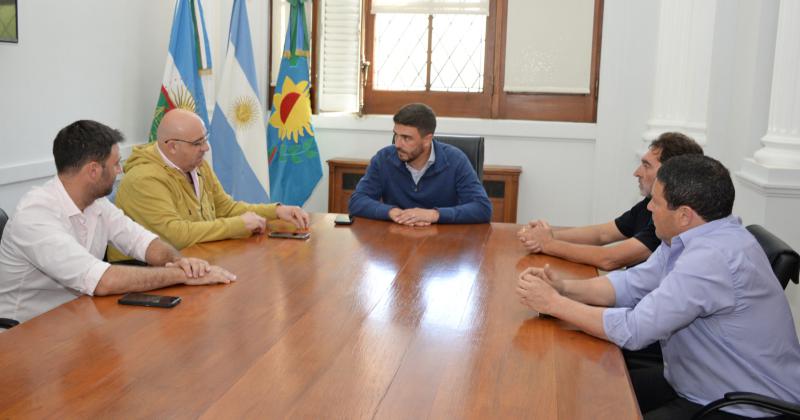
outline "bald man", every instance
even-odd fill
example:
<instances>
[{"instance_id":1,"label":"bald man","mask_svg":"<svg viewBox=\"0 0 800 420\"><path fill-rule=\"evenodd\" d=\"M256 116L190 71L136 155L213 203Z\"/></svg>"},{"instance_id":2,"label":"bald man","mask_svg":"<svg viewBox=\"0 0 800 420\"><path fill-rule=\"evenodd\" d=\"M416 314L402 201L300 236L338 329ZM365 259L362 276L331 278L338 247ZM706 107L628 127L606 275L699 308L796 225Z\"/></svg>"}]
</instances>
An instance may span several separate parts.
<instances>
[{"instance_id":1,"label":"bald man","mask_svg":"<svg viewBox=\"0 0 800 420\"><path fill-rule=\"evenodd\" d=\"M298 229L308 229L309 215L297 206L285 206L278 203L266 204L253 204L233 200L225 191L204 156L209 149L206 129L202 120L192 112L180 109L173 109L164 116L157 130L157 142L135 147L124 167L125 175L120 183L116 198L116 204L128 216L179 249L203 242L244 237L265 232L267 220L280 219L290 222ZM109 259L113 261L127 258L112 248L109 252Z\"/></svg>"}]
</instances>

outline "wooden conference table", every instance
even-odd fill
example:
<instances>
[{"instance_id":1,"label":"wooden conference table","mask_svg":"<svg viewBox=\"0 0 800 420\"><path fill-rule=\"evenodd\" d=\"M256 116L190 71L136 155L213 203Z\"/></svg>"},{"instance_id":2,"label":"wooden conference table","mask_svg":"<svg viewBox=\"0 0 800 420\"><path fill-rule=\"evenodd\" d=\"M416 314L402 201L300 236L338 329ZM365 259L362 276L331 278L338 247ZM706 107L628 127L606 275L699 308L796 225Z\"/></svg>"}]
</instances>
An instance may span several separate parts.
<instances>
[{"instance_id":1,"label":"wooden conference table","mask_svg":"<svg viewBox=\"0 0 800 420\"><path fill-rule=\"evenodd\" d=\"M527 256L515 238L516 224L410 227L359 219L351 227L333 227L333 214L312 215L312 238L305 241L259 237L197 245L184 254L206 258L239 274L239 281L230 285L166 288L156 293L181 296L184 302L171 309L120 306L116 297L77 299L0 335L0 418L351 418L538 418L542 419L639 418L639 412L619 349L582 333L556 319L540 317L520 305L514 291L518 273L527 266L549 263L561 272L584 277L595 275L595 269L543 256Z\"/></svg>"}]
</instances>

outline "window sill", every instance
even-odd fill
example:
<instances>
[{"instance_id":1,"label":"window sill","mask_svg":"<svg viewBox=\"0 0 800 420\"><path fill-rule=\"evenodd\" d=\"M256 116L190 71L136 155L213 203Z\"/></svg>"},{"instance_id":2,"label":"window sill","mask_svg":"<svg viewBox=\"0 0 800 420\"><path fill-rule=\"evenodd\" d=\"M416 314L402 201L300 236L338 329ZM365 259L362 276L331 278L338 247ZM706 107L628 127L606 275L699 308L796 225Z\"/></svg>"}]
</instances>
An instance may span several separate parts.
<instances>
[{"instance_id":1,"label":"window sill","mask_svg":"<svg viewBox=\"0 0 800 420\"><path fill-rule=\"evenodd\" d=\"M437 133L443 133L459 135L478 135L495 137L520 138L542 138L587 141L594 142L597 136L596 123L584 123L537 121L507 120L469 118L437 117ZM383 132L390 132L393 124L391 115L366 115L359 118L356 114L346 113L322 113L312 116L312 123L315 128L330 130L349 130Z\"/></svg>"}]
</instances>

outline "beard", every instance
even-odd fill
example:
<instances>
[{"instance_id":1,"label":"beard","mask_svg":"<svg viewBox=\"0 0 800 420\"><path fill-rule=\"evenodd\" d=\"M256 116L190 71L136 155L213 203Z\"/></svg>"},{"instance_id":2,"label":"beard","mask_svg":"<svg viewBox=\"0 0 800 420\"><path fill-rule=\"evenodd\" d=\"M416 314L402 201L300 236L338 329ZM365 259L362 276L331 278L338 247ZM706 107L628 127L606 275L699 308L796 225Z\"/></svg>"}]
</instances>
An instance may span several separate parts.
<instances>
[{"instance_id":1,"label":"beard","mask_svg":"<svg viewBox=\"0 0 800 420\"><path fill-rule=\"evenodd\" d=\"M113 182L109 184L97 185L95 186L95 190L93 195L96 200L105 197L109 196L113 190L114 184Z\"/></svg>"},{"instance_id":2,"label":"beard","mask_svg":"<svg viewBox=\"0 0 800 420\"><path fill-rule=\"evenodd\" d=\"M95 199L97 199L108 196L112 193L116 180L116 175L112 171L108 171L108 174L104 171L103 175L100 181L95 185L94 192Z\"/></svg>"},{"instance_id":3,"label":"beard","mask_svg":"<svg viewBox=\"0 0 800 420\"><path fill-rule=\"evenodd\" d=\"M106 188L100 191L100 193L101 195L97 198L109 196L112 193L114 184L112 184Z\"/></svg>"},{"instance_id":4,"label":"beard","mask_svg":"<svg viewBox=\"0 0 800 420\"><path fill-rule=\"evenodd\" d=\"M414 160L422 154L422 148L420 148L407 152L401 151L399 148L397 151L399 159L403 162L409 162Z\"/></svg>"},{"instance_id":5,"label":"beard","mask_svg":"<svg viewBox=\"0 0 800 420\"><path fill-rule=\"evenodd\" d=\"M640 193L643 197L647 197L651 196L651 192L652 186L648 189L646 189L644 185L640 180L638 186Z\"/></svg>"}]
</instances>

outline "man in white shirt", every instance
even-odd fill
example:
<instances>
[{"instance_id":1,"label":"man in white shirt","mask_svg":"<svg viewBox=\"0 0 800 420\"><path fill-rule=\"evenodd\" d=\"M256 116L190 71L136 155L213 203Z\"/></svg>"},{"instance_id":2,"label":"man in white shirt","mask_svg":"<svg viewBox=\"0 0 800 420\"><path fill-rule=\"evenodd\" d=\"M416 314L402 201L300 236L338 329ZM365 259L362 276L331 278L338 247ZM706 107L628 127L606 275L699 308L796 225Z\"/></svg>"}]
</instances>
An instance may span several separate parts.
<instances>
[{"instance_id":1,"label":"man in white shirt","mask_svg":"<svg viewBox=\"0 0 800 420\"><path fill-rule=\"evenodd\" d=\"M237 277L224 269L199 259L182 257L177 250L131 220L105 198L111 192L116 176L121 172L119 145L123 138L120 132L97 122L82 120L71 124L59 131L54 141L53 152L58 174L41 187L35 187L21 199L14 214L5 228L0 246L0 316L23 322L82 295L107 295L150 290L177 284L199 285L232 282ZM102 260L109 242L130 255L146 262L153 267L140 267L111 265Z\"/></svg>"}]
</instances>

